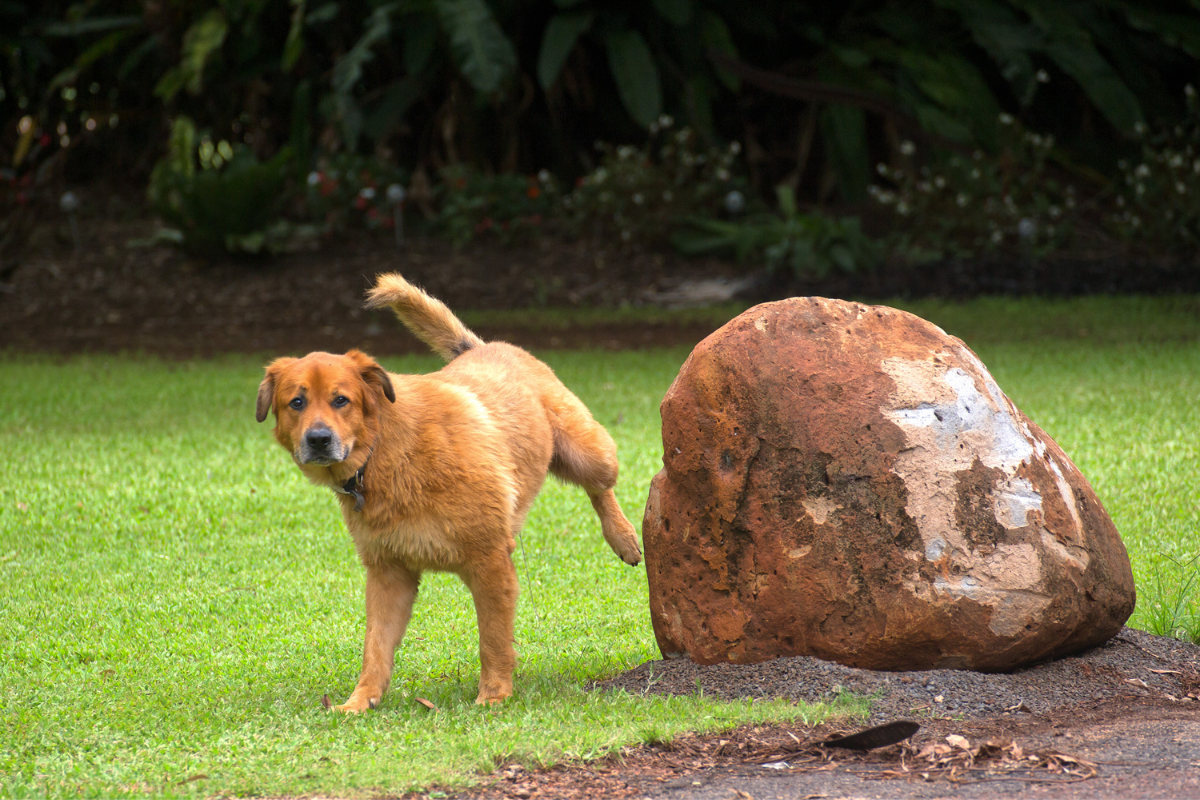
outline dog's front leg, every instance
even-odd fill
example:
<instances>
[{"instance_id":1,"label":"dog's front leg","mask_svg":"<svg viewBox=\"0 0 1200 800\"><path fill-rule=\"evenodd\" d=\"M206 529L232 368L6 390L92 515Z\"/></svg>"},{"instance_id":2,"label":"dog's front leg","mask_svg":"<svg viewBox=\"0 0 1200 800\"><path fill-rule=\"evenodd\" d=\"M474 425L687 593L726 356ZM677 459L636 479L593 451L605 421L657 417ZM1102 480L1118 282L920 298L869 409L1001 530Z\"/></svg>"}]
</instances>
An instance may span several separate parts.
<instances>
[{"instance_id":1,"label":"dog's front leg","mask_svg":"<svg viewBox=\"0 0 1200 800\"><path fill-rule=\"evenodd\" d=\"M345 704L336 706L335 710L345 712L361 712L377 706L388 687L394 666L395 651L402 639L410 620L419 582L419 575L401 566L389 564L368 567L366 582L366 609L367 623L363 655L362 672L355 690Z\"/></svg>"},{"instance_id":2,"label":"dog's front leg","mask_svg":"<svg viewBox=\"0 0 1200 800\"><path fill-rule=\"evenodd\" d=\"M517 661L513 644L517 597L519 590L515 568L507 551L497 550L482 558L461 576L472 594L477 616L479 631L481 671L477 704L489 704L501 702L512 695L512 676Z\"/></svg>"}]
</instances>

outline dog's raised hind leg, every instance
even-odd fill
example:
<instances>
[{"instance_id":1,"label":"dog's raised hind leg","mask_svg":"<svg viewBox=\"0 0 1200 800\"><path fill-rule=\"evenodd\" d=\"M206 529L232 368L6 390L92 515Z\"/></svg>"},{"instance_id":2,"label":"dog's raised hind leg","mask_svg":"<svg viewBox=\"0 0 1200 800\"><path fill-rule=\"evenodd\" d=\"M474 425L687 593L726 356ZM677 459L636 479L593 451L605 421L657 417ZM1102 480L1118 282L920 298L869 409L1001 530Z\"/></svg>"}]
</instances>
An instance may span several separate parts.
<instances>
[{"instance_id":1,"label":"dog's raised hind leg","mask_svg":"<svg viewBox=\"0 0 1200 800\"><path fill-rule=\"evenodd\" d=\"M362 671L356 688L345 703L334 707L337 712L360 712L375 708L388 688L394 667L395 651L402 639L410 620L419 582L418 574L396 564L367 567L366 590L366 609L367 623L363 654Z\"/></svg>"},{"instance_id":2,"label":"dog's raised hind leg","mask_svg":"<svg viewBox=\"0 0 1200 800\"><path fill-rule=\"evenodd\" d=\"M636 531L631 523L622 512L616 499L614 490L610 488L598 493L589 492L589 497L594 508L601 521L602 533L606 541L613 550L625 563L635 566L642 560L642 555L637 539Z\"/></svg>"}]
</instances>

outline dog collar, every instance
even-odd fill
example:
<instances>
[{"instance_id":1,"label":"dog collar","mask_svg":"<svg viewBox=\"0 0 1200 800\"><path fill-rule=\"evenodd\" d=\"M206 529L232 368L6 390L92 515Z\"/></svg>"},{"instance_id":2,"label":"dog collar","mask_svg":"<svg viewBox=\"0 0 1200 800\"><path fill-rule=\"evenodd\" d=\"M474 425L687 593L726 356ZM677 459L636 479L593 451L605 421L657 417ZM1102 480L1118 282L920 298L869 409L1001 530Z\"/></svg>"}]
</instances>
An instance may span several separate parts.
<instances>
[{"instance_id":1,"label":"dog collar","mask_svg":"<svg viewBox=\"0 0 1200 800\"><path fill-rule=\"evenodd\" d=\"M345 483L340 486L335 485L331 488L337 493L349 496L355 497L354 512L361 512L365 502L365 498L363 493L364 487L364 478L367 462L364 463Z\"/></svg>"}]
</instances>

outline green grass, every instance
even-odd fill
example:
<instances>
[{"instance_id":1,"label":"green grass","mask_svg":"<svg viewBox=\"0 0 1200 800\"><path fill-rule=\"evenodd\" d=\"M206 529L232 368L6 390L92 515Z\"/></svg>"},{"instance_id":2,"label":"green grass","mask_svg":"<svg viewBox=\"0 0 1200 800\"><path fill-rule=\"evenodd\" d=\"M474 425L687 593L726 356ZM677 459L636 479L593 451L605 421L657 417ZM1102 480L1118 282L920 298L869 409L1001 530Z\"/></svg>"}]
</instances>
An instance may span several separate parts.
<instances>
[{"instance_id":1,"label":"green grass","mask_svg":"<svg viewBox=\"0 0 1200 800\"><path fill-rule=\"evenodd\" d=\"M309 486L252 413L262 360L239 358L172 364L143 358L91 357L61 361L12 355L0 360L0 445L5 455L0 510L0 796L396 793L433 783L462 784L506 756L539 763L604 755L637 741L666 739L683 730L717 730L746 721L817 717L828 709L586 692L586 684L658 656L647 616L645 572L622 565L605 546L584 493L552 482L534 508L514 558L523 584L518 623L517 697L497 709L476 709L477 651L474 616L465 590L450 576L428 575L398 661L395 683L378 712L350 719L328 714L317 704L323 694L344 700L357 678L363 624L361 571L330 494ZM1200 637L1196 582L1200 505L1197 433L1200 427L1200 307L1195 300L1134 299L909 304L973 346L1015 402L1054 436L1090 479L1128 545L1141 595L1132 625ZM636 524L661 454L657 405L686 354L686 349L622 353L548 353L545 357L618 439L624 473L617 494ZM432 358L385 359L394 371L425 371L438 366ZM419 695L440 708L432 713L414 701Z\"/></svg>"},{"instance_id":2,"label":"green grass","mask_svg":"<svg viewBox=\"0 0 1200 800\"><path fill-rule=\"evenodd\" d=\"M342 701L357 680L363 631L362 573L331 494L308 485L252 412L262 361L230 359L172 365L151 360L96 357L59 362L16 356L0 363L0 444L7 459L0 487L0 796L163 794L396 793L433 782L462 783L508 756L536 763L604 755L632 742L666 739L686 729L724 729L751 719L819 719L828 710L777 703L719 703L703 698L664 699L584 691L587 684L657 657L648 617L644 570L626 567L607 549L585 494L551 481L531 514L515 558L523 588L516 635L521 658L515 699L494 710L474 707L478 673L476 624L469 597L455 577L432 574L425 579L391 690L377 712L348 720L319 707L323 693ZM640 520L648 482L659 464L657 405L686 351L619 355L552 354L550 360L619 440L624 462L620 498L631 519ZM436 360L387 359L392 370L428 371ZM419 695L440 708L433 714L414 700Z\"/></svg>"}]
</instances>

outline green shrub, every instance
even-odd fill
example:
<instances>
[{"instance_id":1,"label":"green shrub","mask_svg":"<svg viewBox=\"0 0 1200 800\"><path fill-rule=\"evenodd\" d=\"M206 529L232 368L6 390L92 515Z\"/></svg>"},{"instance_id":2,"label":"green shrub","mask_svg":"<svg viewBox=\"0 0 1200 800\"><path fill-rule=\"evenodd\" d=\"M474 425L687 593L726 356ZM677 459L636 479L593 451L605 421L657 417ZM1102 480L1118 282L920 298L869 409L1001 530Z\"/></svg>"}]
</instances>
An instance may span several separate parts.
<instances>
[{"instance_id":1,"label":"green shrub","mask_svg":"<svg viewBox=\"0 0 1200 800\"><path fill-rule=\"evenodd\" d=\"M708 218L691 218L687 227L672 236L672 243L682 252L691 255L719 252L733 252L740 262L752 258L761 259L769 271L788 270L798 277L824 277L835 271L850 273L874 267L880 261L880 249L862 230L858 218L833 218L818 213L800 214L792 190L785 186L778 186L779 214L755 214L743 220L728 221Z\"/></svg>"},{"instance_id":2,"label":"green shrub","mask_svg":"<svg viewBox=\"0 0 1200 800\"><path fill-rule=\"evenodd\" d=\"M284 147L268 162L259 162L248 147L223 140L215 144L207 137L201 137L198 146L195 126L189 118L180 116L174 121L167 155L157 163L151 175L148 196L152 210L178 231L181 244L189 250L210 255L224 251L256 254L278 248L287 234L287 225L277 216L283 197L290 151Z\"/></svg>"},{"instance_id":3,"label":"green shrub","mask_svg":"<svg viewBox=\"0 0 1200 800\"><path fill-rule=\"evenodd\" d=\"M328 231L362 228L370 230L391 229L394 225L394 208L400 201L394 199L398 188L402 189L408 182L407 172L376 159L345 152L327 159L307 175L306 183L306 212L312 221L321 225Z\"/></svg>"},{"instance_id":4,"label":"green shrub","mask_svg":"<svg viewBox=\"0 0 1200 800\"><path fill-rule=\"evenodd\" d=\"M740 146L736 142L725 148L703 145L698 134L686 126L675 130L672 118L665 116L651 127L649 140L640 148L598 143L597 147L602 154L600 166L582 178L563 204L565 215L578 227L600 235L617 235L624 241L664 241L685 215L717 215L728 192L745 188L745 182L737 175Z\"/></svg>"},{"instance_id":5,"label":"green shrub","mask_svg":"<svg viewBox=\"0 0 1200 800\"><path fill-rule=\"evenodd\" d=\"M967 258L1008 249L1029 257L1040 257L1063 245L1070 234L1070 214L1077 206L1074 187L1060 183L1048 172L1047 159L1055 145L1054 137L1028 132L1008 114L1000 114L1000 151L994 156L976 150L973 155L930 153L923 164L913 142L902 142L895 166L879 163L876 170L885 183L869 187L870 197L895 213L895 229L887 241L892 251L905 260L917 263L951 257Z\"/></svg>"},{"instance_id":6,"label":"green shrub","mask_svg":"<svg viewBox=\"0 0 1200 800\"><path fill-rule=\"evenodd\" d=\"M527 240L539 234L548 217L555 212L558 191L552 176L545 170L532 177L510 174L486 175L462 164L442 171L438 194L441 204L437 228L458 247L478 236L494 236L506 244Z\"/></svg>"},{"instance_id":7,"label":"green shrub","mask_svg":"<svg viewBox=\"0 0 1200 800\"><path fill-rule=\"evenodd\" d=\"M1129 240L1151 243L1176 253L1194 255L1200 242L1200 105L1195 88L1190 84L1185 88L1186 116L1179 124L1150 133L1142 129L1142 159L1135 165L1123 160L1119 165L1123 179L1115 202L1117 207L1110 216L1111 225L1118 234Z\"/></svg>"}]
</instances>

